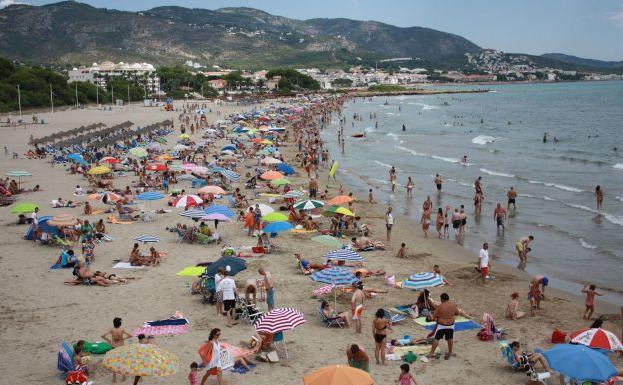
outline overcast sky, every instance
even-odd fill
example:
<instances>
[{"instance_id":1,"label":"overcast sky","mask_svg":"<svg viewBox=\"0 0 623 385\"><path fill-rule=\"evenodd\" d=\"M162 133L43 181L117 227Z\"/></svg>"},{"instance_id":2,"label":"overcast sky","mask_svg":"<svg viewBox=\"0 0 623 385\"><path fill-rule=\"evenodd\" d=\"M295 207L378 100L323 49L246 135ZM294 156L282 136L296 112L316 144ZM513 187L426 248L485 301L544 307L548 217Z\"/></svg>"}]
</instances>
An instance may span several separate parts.
<instances>
[{"instance_id":1,"label":"overcast sky","mask_svg":"<svg viewBox=\"0 0 623 385\"><path fill-rule=\"evenodd\" d=\"M375 20L399 26L423 26L460 35L483 47L500 49L504 51L537 54L549 52L559 52L584 57L608 60L623 60L623 0L525 0L521 1L501 0L323 0L303 1L279 0L90 0L84 2L94 6L136 11L164 5L176 5L188 7L213 9L232 6L245 6L261 9L270 13L299 19L340 17L363 20ZM45 0L0 0L0 6L17 2L39 5L56 2Z\"/></svg>"}]
</instances>

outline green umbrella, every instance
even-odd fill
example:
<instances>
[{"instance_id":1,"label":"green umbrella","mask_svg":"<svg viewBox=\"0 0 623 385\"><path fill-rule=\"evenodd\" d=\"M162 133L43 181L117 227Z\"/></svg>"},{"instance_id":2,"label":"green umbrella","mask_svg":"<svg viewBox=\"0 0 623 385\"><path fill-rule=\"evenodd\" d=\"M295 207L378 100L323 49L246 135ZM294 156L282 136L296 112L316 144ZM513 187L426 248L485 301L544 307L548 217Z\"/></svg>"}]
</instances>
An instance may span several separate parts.
<instances>
[{"instance_id":1,"label":"green umbrella","mask_svg":"<svg viewBox=\"0 0 623 385\"><path fill-rule=\"evenodd\" d=\"M267 222L288 221L288 217L285 215L281 213L277 212L272 212L261 217L262 221Z\"/></svg>"},{"instance_id":2,"label":"green umbrella","mask_svg":"<svg viewBox=\"0 0 623 385\"><path fill-rule=\"evenodd\" d=\"M27 177L32 176L32 173L26 171L18 170L13 170L6 173L6 176L16 178L18 178L18 189L21 189L21 178L23 177Z\"/></svg>"},{"instance_id":3,"label":"green umbrella","mask_svg":"<svg viewBox=\"0 0 623 385\"><path fill-rule=\"evenodd\" d=\"M340 248L344 245L338 239L332 236L328 235L318 235L320 236L315 236L311 238L312 241L334 248Z\"/></svg>"},{"instance_id":4,"label":"green umbrella","mask_svg":"<svg viewBox=\"0 0 623 385\"><path fill-rule=\"evenodd\" d=\"M164 144L168 142L167 141L166 139L162 137L159 137L155 139L157 142Z\"/></svg>"},{"instance_id":5,"label":"green umbrella","mask_svg":"<svg viewBox=\"0 0 623 385\"><path fill-rule=\"evenodd\" d=\"M270 183L274 186L282 186L287 184L291 184L292 182L286 178L282 178L284 179L279 179L271 181Z\"/></svg>"},{"instance_id":6,"label":"green umbrella","mask_svg":"<svg viewBox=\"0 0 623 385\"><path fill-rule=\"evenodd\" d=\"M129 150L130 155L131 155L137 158L143 158L148 156L147 152L144 148L138 147L136 147Z\"/></svg>"},{"instance_id":7,"label":"green umbrella","mask_svg":"<svg viewBox=\"0 0 623 385\"><path fill-rule=\"evenodd\" d=\"M20 203L15 205L11 208L10 212L16 214L21 214L30 213L34 212L37 207L38 209L38 205L33 203Z\"/></svg>"}]
</instances>

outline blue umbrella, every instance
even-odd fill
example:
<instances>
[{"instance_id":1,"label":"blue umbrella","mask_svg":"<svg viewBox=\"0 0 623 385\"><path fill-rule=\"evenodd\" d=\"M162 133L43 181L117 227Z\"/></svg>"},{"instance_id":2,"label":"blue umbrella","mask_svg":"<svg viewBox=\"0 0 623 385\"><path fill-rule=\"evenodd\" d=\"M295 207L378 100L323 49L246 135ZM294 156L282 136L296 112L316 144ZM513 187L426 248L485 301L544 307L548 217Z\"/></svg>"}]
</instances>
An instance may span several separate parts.
<instances>
[{"instance_id":1,"label":"blue umbrella","mask_svg":"<svg viewBox=\"0 0 623 385\"><path fill-rule=\"evenodd\" d=\"M67 154L67 158L75 161L78 160L83 160L83 156L81 154L77 153L73 153L68 155Z\"/></svg>"},{"instance_id":2,"label":"blue umbrella","mask_svg":"<svg viewBox=\"0 0 623 385\"><path fill-rule=\"evenodd\" d=\"M136 198L139 200L159 200L164 198L164 196L162 193L155 191L149 191L138 195Z\"/></svg>"},{"instance_id":3,"label":"blue umbrella","mask_svg":"<svg viewBox=\"0 0 623 385\"><path fill-rule=\"evenodd\" d=\"M136 241L146 243L156 243L160 241L160 239L156 236L144 234L133 239Z\"/></svg>"},{"instance_id":4,"label":"blue umbrella","mask_svg":"<svg viewBox=\"0 0 623 385\"><path fill-rule=\"evenodd\" d=\"M422 272L410 276L408 280L405 280L402 287L411 289L415 290L419 290L424 288L431 287L439 286L443 284L443 277L437 274L428 272Z\"/></svg>"},{"instance_id":5,"label":"blue umbrella","mask_svg":"<svg viewBox=\"0 0 623 385\"><path fill-rule=\"evenodd\" d=\"M350 270L340 267L332 267L334 268L324 269L316 272L311 275L311 279L317 282L321 282L337 286L342 286L351 285L359 280L354 275Z\"/></svg>"},{"instance_id":6,"label":"blue umbrella","mask_svg":"<svg viewBox=\"0 0 623 385\"><path fill-rule=\"evenodd\" d=\"M295 171L293 167L286 163L279 163L281 164L277 164L276 169L281 172L285 175L291 175L295 173Z\"/></svg>"},{"instance_id":7,"label":"blue umbrella","mask_svg":"<svg viewBox=\"0 0 623 385\"><path fill-rule=\"evenodd\" d=\"M361 262L364 260L363 257L356 252L352 250L346 249L340 249L331 251L324 255L323 258L327 259L354 262Z\"/></svg>"},{"instance_id":8,"label":"blue umbrella","mask_svg":"<svg viewBox=\"0 0 623 385\"><path fill-rule=\"evenodd\" d=\"M237 148L233 145L226 145L228 146L224 146L221 150L222 151L233 151L233 152L237 151Z\"/></svg>"},{"instance_id":9,"label":"blue umbrella","mask_svg":"<svg viewBox=\"0 0 623 385\"><path fill-rule=\"evenodd\" d=\"M277 221L279 222L274 222L269 224L263 228L263 231L267 233L276 233L293 229L293 227L290 223L282 221Z\"/></svg>"},{"instance_id":10,"label":"blue umbrella","mask_svg":"<svg viewBox=\"0 0 623 385\"><path fill-rule=\"evenodd\" d=\"M582 345L566 344L560 344L545 352L544 355L552 369L573 379L579 380L581 382L586 381L598 383L604 382L617 375L617 370L607 357L606 355Z\"/></svg>"},{"instance_id":11,"label":"blue umbrella","mask_svg":"<svg viewBox=\"0 0 623 385\"><path fill-rule=\"evenodd\" d=\"M61 234L58 228L47 223L48 221L52 219L52 216L43 216L39 218L38 223L39 225L37 229L45 233L47 233L53 236ZM32 225L30 225L24 236L27 240L32 240L34 235Z\"/></svg>"},{"instance_id":12,"label":"blue umbrella","mask_svg":"<svg viewBox=\"0 0 623 385\"><path fill-rule=\"evenodd\" d=\"M234 276L241 271L246 269L246 260L236 257L223 257L210 264L206 269L204 274L207 276L214 276L218 271L221 268L227 269L228 265L229 267L228 276Z\"/></svg>"},{"instance_id":13,"label":"blue umbrella","mask_svg":"<svg viewBox=\"0 0 623 385\"><path fill-rule=\"evenodd\" d=\"M225 215L229 218L233 218L236 215L234 211L227 207L222 205L212 205L203 210L203 216L205 216L209 214L216 214L216 213Z\"/></svg>"},{"instance_id":14,"label":"blue umbrella","mask_svg":"<svg viewBox=\"0 0 623 385\"><path fill-rule=\"evenodd\" d=\"M233 182L238 182L240 179L240 175L237 173L233 171L226 169L221 169L223 170L219 170L219 173L225 177L227 179Z\"/></svg>"}]
</instances>

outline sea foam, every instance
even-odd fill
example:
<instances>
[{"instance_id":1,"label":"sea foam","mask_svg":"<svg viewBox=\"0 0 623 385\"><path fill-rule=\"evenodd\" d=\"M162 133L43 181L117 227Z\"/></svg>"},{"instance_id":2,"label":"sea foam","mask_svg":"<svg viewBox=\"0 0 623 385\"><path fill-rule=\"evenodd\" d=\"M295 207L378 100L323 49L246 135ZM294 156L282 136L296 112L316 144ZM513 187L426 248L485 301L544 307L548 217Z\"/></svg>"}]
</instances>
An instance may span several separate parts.
<instances>
[{"instance_id":1,"label":"sea foam","mask_svg":"<svg viewBox=\"0 0 623 385\"><path fill-rule=\"evenodd\" d=\"M493 143L495 141L499 139L492 136L482 135L478 135L480 136L477 136L472 139L472 143L481 145L485 145L489 143Z\"/></svg>"},{"instance_id":2,"label":"sea foam","mask_svg":"<svg viewBox=\"0 0 623 385\"><path fill-rule=\"evenodd\" d=\"M577 188L560 184L551 183L532 180L528 180L530 184L538 184L543 185L549 187L553 187L562 190L572 192L580 192L584 191L584 190Z\"/></svg>"},{"instance_id":3,"label":"sea foam","mask_svg":"<svg viewBox=\"0 0 623 385\"><path fill-rule=\"evenodd\" d=\"M480 168L480 171L487 174L495 176L498 176L510 178L514 178L515 176L515 175L503 172L498 171L494 171L483 168Z\"/></svg>"}]
</instances>

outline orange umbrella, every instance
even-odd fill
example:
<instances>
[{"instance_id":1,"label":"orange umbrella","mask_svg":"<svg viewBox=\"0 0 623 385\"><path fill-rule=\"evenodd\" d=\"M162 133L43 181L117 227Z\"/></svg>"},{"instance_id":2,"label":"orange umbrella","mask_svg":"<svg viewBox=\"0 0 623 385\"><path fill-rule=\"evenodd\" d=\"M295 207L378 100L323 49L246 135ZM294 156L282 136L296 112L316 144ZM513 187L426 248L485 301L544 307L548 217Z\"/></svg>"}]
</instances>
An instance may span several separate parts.
<instances>
[{"instance_id":1,"label":"orange umbrella","mask_svg":"<svg viewBox=\"0 0 623 385\"><path fill-rule=\"evenodd\" d=\"M222 195L226 194L225 190L218 186L210 185L211 186L206 186L199 189L197 193L203 194L207 194Z\"/></svg>"},{"instance_id":2,"label":"orange umbrella","mask_svg":"<svg viewBox=\"0 0 623 385\"><path fill-rule=\"evenodd\" d=\"M48 220L48 224L53 226L62 227L69 226L73 226L77 224L77 220L74 216L67 214L59 214L54 216L53 215L52 219Z\"/></svg>"},{"instance_id":3,"label":"orange umbrella","mask_svg":"<svg viewBox=\"0 0 623 385\"><path fill-rule=\"evenodd\" d=\"M165 155L160 155L156 157L156 160L161 161L167 161L175 159L171 156L167 154L163 154Z\"/></svg>"},{"instance_id":4,"label":"orange umbrella","mask_svg":"<svg viewBox=\"0 0 623 385\"><path fill-rule=\"evenodd\" d=\"M260 176L260 177L265 180L272 180L283 179L284 177L285 176L281 173L276 171L271 171L273 170L265 172Z\"/></svg>"},{"instance_id":5,"label":"orange umbrella","mask_svg":"<svg viewBox=\"0 0 623 385\"><path fill-rule=\"evenodd\" d=\"M255 138L251 139L252 142L256 144L257 144L261 143L263 139L261 138Z\"/></svg>"},{"instance_id":6,"label":"orange umbrella","mask_svg":"<svg viewBox=\"0 0 623 385\"><path fill-rule=\"evenodd\" d=\"M305 385L373 385L374 382L370 374L362 370L347 366L335 365L321 368L314 372L303 377L303 381Z\"/></svg>"},{"instance_id":7,"label":"orange umbrella","mask_svg":"<svg viewBox=\"0 0 623 385\"><path fill-rule=\"evenodd\" d=\"M328 204L337 206L342 205L346 203L352 202L354 199L348 196L342 195L340 195L333 198L327 202Z\"/></svg>"}]
</instances>

